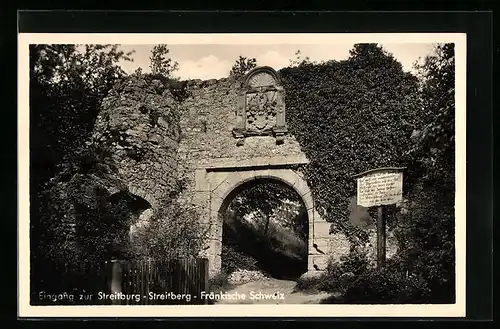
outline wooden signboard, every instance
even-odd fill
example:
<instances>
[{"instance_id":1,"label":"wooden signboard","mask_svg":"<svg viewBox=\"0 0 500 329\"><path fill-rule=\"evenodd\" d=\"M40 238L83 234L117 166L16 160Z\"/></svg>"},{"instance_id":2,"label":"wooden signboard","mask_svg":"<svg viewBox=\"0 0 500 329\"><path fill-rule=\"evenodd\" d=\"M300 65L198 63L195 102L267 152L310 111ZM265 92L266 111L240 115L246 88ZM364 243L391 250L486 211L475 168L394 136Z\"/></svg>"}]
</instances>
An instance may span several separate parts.
<instances>
[{"instance_id":1,"label":"wooden signboard","mask_svg":"<svg viewBox=\"0 0 500 329\"><path fill-rule=\"evenodd\" d=\"M403 176L402 172L393 171L387 170L378 170L367 174L357 179L357 195L358 205L365 207L388 205L394 204L402 200L402 194Z\"/></svg>"},{"instance_id":2,"label":"wooden signboard","mask_svg":"<svg viewBox=\"0 0 500 329\"><path fill-rule=\"evenodd\" d=\"M357 201L358 205L366 208L378 206L377 227L377 262L379 267L384 266L386 257L386 239L384 210L383 206L394 204L402 200L403 184L403 170L406 168L385 167L387 168L379 168L364 172L353 176L357 181Z\"/></svg>"}]
</instances>

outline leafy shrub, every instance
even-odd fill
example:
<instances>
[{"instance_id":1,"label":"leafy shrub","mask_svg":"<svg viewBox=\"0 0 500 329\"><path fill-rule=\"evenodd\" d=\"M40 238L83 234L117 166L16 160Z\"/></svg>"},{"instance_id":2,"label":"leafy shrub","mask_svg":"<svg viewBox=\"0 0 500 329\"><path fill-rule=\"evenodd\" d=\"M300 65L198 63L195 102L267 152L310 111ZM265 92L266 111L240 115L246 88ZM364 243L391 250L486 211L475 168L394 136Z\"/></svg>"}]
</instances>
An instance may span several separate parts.
<instances>
[{"instance_id":1,"label":"leafy shrub","mask_svg":"<svg viewBox=\"0 0 500 329\"><path fill-rule=\"evenodd\" d=\"M401 266L425 280L432 292L432 301L441 303L445 302L454 303L455 293L455 257L454 234L455 225L454 206L454 191L446 189L444 185L437 187L428 186L424 187L418 185L413 188L413 202L408 211L402 218L396 232L399 243L402 247L400 252Z\"/></svg>"},{"instance_id":2,"label":"leafy shrub","mask_svg":"<svg viewBox=\"0 0 500 329\"><path fill-rule=\"evenodd\" d=\"M317 276L311 277L299 277L296 282L294 289L294 291L304 291L309 292L322 291L335 292L337 287L330 283L331 278L327 273L323 273Z\"/></svg>"},{"instance_id":3,"label":"leafy shrub","mask_svg":"<svg viewBox=\"0 0 500 329\"><path fill-rule=\"evenodd\" d=\"M206 238L208 233L208 229L200 225L196 211L192 209L187 209L176 201L166 200L161 207L157 209L153 216L134 232L132 239L132 246L135 257L146 257L156 259L172 259L191 256L196 258L203 249Z\"/></svg>"},{"instance_id":4,"label":"leafy shrub","mask_svg":"<svg viewBox=\"0 0 500 329\"><path fill-rule=\"evenodd\" d=\"M222 267L223 271L227 273L231 273L239 269L254 271L259 270L258 261L252 257L240 251L236 250L234 246L230 246L223 244L222 249L222 253L221 257L222 261Z\"/></svg>"},{"instance_id":5,"label":"leafy shrub","mask_svg":"<svg viewBox=\"0 0 500 329\"><path fill-rule=\"evenodd\" d=\"M213 277L209 279L208 284L208 290L209 292L213 292L215 293L229 290L232 286L229 281L229 275L226 271L222 270L222 271L218 273Z\"/></svg>"},{"instance_id":6,"label":"leafy shrub","mask_svg":"<svg viewBox=\"0 0 500 329\"><path fill-rule=\"evenodd\" d=\"M339 292L343 292L347 290L355 278L361 276L372 268L372 264L368 258L367 253L359 250L352 250L348 255L341 257L340 262L330 262L327 268L324 278L319 284L318 289L326 291Z\"/></svg>"},{"instance_id":7,"label":"leafy shrub","mask_svg":"<svg viewBox=\"0 0 500 329\"><path fill-rule=\"evenodd\" d=\"M317 290L331 292L345 292L354 281L354 279L368 272L372 267L371 263L367 257L366 252L356 250L352 250L348 255L341 257L340 261L331 261L328 265L327 270L322 275L315 277L303 277L298 279L295 289L298 290Z\"/></svg>"},{"instance_id":8,"label":"leafy shrub","mask_svg":"<svg viewBox=\"0 0 500 329\"><path fill-rule=\"evenodd\" d=\"M381 269L372 269L363 273L353 281L347 288L343 296L343 301L350 304L357 303L428 303L430 291L424 279L416 275L409 276L402 272L390 267L385 267Z\"/></svg>"}]
</instances>

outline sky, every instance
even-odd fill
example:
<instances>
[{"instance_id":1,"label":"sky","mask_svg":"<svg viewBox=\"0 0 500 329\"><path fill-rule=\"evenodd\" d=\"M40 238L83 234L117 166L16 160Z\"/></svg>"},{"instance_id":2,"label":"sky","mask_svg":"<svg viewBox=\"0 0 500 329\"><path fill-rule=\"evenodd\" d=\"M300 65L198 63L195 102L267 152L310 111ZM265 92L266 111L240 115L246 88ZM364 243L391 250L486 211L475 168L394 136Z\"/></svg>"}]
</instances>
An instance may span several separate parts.
<instances>
[{"instance_id":1,"label":"sky","mask_svg":"<svg viewBox=\"0 0 500 329\"><path fill-rule=\"evenodd\" d=\"M218 79L227 77L232 66L240 55L256 59L259 66L270 66L277 70L289 65L291 60L295 58L296 51L300 50L303 57L309 57L311 61L334 60L348 59L349 51L353 47L353 43L340 43L338 44L237 44L169 44L170 57L179 64L178 69L173 75L182 79ZM411 71L414 63L431 52L433 48L433 43L390 43L381 45L384 49L393 55L402 65L405 71ZM145 72L149 72L149 62L150 52L154 45L139 44L141 45L121 45L121 50L128 51L135 50L133 57L135 62L121 62L122 67L127 73L131 73L139 67Z\"/></svg>"}]
</instances>

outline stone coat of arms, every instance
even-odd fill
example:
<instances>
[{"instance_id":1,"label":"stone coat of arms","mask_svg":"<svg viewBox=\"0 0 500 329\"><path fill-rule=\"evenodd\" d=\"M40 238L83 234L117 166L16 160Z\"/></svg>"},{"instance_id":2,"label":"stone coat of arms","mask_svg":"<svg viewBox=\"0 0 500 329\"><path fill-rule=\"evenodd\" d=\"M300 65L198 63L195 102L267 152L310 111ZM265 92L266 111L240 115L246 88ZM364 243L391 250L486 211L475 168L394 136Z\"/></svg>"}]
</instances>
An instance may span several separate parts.
<instances>
[{"instance_id":1,"label":"stone coat of arms","mask_svg":"<svg viewBox=\"0 0 500 329\"><path fill-rule=\"evenodd\" d=\"M267 130L272 129L276 122L277 103L276 100L276 92L270 90L270 92L250 94L247 95L247 110L246 114L247 118L247 125L248 129L256 130L260 132Z\"/></svg>"},{"instance_id":2,"label":"stone coat of arms","mask_svg":"<svg viewBox=\"0 0 500 329\"><path fill-rule=\"evenodd\" d=\"M271 67L258 67L249 72L246 77L240 96L239 104L236 113L236 126L233 130L233 134L238 140L237 145L242 145L246 137L262 135L272 135L276 137L277 143L282 143L284 135L287 131L285 120L285 114L284 91L280 84L277 73Z\"/></svg>"}]
</instances>

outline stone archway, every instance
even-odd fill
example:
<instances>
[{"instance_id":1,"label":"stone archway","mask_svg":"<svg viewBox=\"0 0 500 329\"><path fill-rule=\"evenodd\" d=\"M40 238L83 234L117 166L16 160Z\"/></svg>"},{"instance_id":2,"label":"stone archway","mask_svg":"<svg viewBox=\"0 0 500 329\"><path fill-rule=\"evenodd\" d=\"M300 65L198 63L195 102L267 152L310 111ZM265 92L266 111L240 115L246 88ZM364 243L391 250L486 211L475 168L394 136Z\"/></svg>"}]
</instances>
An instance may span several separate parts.
<instances>
[{"instance_id":1,"label":"stone archway","mask_svg":"<svg viewBox=\"0 0 500 329\"><path fill-rule=\"evenodd\" d=\"M211 193L211 217L215 238L219 241L223 241L223 214L231 201L238 190L253 181L276 181L291 188L297 193L305 207L307 212L308 231L306 245L308 249L312 248L313 242L312 243L314 216L314 208L310 190L298 173L288 168L278 168L274 169L258 169L230 172L226 179L214 190ZM215 267L219 269L222 263L222 259L219 255L221 250L216 249L213 261ZM311 262L309 252L307 257L308 269ZM217 248L222 247L222 244L215 244Z\"/></svg>"},{"instance_id":2,"label":"stone archway","mask_svg":"<svg viewBox=\"0 0 500 329\"><path fill-rule=\"evenodd\" d=\"M206 205L203 211L204 222L210 226L210 235L208 243L208 249L205 256L209 258L210 264L210 277L219 272L221 267L222 233L223 222L220 213L230 200L232 192L242 185L255 180L268 179L282 182L292 188L300 197L307 211L308 223L308 271L325 270L329 257L337 258L348 249L348 241L335 241L335 248L332 248L332 237L329 233L330 223L323 220L315 208L314 200L309 187L303 176L293 168L298 165L307 163L306 159L294 157L284 157L280 158L268 158L260 159L254 158L251 162L219 163L197 170L196 178L198 198L198 202ZM339 236L339 239L345 240L344 238Z\"/></svg>"}]
</instances>

